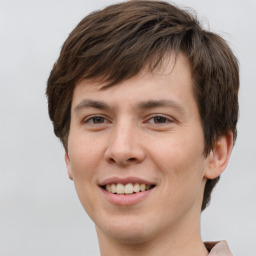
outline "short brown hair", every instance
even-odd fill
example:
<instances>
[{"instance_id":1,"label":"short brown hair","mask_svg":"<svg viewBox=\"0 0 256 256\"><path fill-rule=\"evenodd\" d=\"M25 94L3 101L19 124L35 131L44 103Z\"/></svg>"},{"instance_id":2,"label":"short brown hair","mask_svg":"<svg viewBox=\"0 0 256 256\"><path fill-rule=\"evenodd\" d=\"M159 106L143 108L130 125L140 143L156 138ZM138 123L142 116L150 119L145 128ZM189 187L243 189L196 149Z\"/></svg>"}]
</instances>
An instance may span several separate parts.
<instances>
[{"instance_id":1,"label":"short brown hair","mask_svg":"<svg viewBox=\"0 0 256 256\"><path fill-rule=\"evenodd\" d=\"M109 6L102 10L92 13L83 19L71 33L63 45L60 55L51 72L48 80L47 91L49 114L53 123L55 135L60 139L67 150L68 138L71 114L71 104L74 87L79 80L83 79L102 78L103 82L108 82L108 87L113 86L124 80L134 76L147 66L150 72L160 65L168 52L174 52L176 57L182 51L190 61L194 80L194 92L202 122L205 142L205 155L207 156L214 146L219 137L232 131L235 142L237 132L236 127L238 116L239 69L237 60L225 40L216 34L203 29L194 15L166 2L145 0L139 1L133 0ZM207 206L212 190L220 177L212 180L207 180L202 207L202 211Z\"/></svg>"}]
</instances>

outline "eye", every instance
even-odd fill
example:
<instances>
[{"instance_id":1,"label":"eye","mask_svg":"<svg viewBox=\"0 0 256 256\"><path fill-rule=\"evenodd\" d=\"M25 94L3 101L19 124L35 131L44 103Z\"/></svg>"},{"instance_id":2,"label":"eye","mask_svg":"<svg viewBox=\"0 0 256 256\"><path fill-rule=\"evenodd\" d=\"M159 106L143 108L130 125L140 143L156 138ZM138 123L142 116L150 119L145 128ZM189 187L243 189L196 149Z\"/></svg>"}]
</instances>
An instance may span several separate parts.
<instances>
[{"instance_id":1,"label":"eye","mask_svg":"<svg viewBox=\"0 0 256 256\"><path fill-rule=\"evenodd\" d=\"M168 121L167 118L160 116L155 117L151 118L153 119L154 123L166 123Z\"/></svg>"},{"instance_id":2,"label":"eye","mask_svg":"<svg viewBox=\"0 0 256 256\"><path fill-rule=\"evenodd\" d=\"M164 116L158 115L156 116L154 116L149 119L148 118L148 123L155 124L164 124L171 123L172 121L171 119Z\"/></svg>"},{"instance_id":3,"label":"eye","mask_svg":"<svg viewBox=\"0 0 256 256\"><path fill-rule=\"evenodd\" d=\"M88 118L83 122L88 124L92 124L94 125L107 123L107 119L101 116L93 116Z\"/></svg>"}]
</instances>

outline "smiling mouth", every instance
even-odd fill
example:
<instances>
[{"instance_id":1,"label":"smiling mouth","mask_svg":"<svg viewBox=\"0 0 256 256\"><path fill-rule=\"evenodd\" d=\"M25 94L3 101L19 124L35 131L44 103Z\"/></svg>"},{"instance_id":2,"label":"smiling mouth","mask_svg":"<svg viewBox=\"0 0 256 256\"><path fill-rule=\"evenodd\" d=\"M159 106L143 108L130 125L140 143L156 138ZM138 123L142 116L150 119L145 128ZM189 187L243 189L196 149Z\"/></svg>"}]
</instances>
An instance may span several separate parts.
<instances>
[{"instance_id":1,"label":"smiling mouth","mask_svg":"<svg viewBox=\"0 0 256 256\"><path fill-rule=\"evenodd\" d=\"M108 184L101 187L112 194L126 194L126 195L138 193L146 191L151 189L155 187L155 185L143 184L136 183L134 184L130 183L126 184L117 183L111 183L113 184Z\"/></svg>"}]
</instances>

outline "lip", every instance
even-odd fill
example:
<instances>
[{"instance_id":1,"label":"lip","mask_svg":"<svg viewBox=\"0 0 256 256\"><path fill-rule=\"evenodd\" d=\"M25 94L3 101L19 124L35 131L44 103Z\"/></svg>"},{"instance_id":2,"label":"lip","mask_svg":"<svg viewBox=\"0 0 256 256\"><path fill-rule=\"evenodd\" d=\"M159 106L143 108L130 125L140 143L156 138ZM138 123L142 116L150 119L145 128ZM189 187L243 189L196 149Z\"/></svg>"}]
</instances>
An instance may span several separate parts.
<instances>
[{"instance_id":1,"label":"lip","mask_svg":"<svg viewBox=\"0 0 256 256\"><path fill-rule=\"evenodd\" d=\"M103 193L105 199L112 204L121 206L125 206L134 205L139 203L146 199L155 189L155 187L152 188L146 191L130 194L114 194L105 190L104 188L100 187L100 189Z\"/></svg>"},{"instance_id":2,"label":"lip","mask_svg":"<svg viewBox=\"0 0 256 256\"><path fill-rule=\"evenodd\" d=\"M100 189L102 192L105 199L112 204L121 206L125 206L134 205L139 203L143 201L155 190L156 186L148 190L141 192L130 194L114 194L105 190L106 189L102 188L108 184L126 184L130 183L134 184L136 183L148 185L156 185L156 183L142 178L136 177L111 177L103 180L98 184Z\"/></svg>"},{"instance_id":3,"label":"lip","mask_svg":"<svg viewBox=\"0 0 256 256\"><path fill-rule=\"evenodd\" d=\"M156 185L155 182L152 182L148 180L142 179L144 178L134 177L111 177L106 179L105 179L100 182L99 181L99 186L104 186L108 184L126 184L130 183L134 184L136 183L148 185Z\"/></svg>"}]
</instances>

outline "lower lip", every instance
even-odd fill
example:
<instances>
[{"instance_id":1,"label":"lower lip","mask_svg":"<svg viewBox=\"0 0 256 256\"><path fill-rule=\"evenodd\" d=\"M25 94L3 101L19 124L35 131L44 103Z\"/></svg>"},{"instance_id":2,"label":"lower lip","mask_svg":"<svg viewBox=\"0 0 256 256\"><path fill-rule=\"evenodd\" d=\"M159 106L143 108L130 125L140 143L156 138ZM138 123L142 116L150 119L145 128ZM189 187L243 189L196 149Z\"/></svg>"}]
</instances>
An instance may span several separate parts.
<instances>
[{"instance_id":1,"label":"lower lip","mask_svg":"<svg viewBox=\"0 0 256 256\"><path fill-rule=\"evenodd\" d=\"M155 187L146 191L130 194L114 194L107 191L103 188L100 189L103 191L103 192L106 199L111 203L117 205L121 205L126 206L135 204L140 202L146 198L154 189Z\"/></svg>"}]
</instances>

